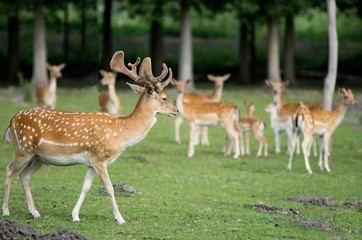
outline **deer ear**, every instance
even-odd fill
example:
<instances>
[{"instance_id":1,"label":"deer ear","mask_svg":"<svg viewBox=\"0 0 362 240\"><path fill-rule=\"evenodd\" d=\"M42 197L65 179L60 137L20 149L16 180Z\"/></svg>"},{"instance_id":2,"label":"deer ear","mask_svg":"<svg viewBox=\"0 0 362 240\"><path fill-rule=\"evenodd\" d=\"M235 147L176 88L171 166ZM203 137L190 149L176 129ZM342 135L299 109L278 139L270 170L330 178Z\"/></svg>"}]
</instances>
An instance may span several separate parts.
<instances>
[{"instance_id":1,"label":"deer ear","mask_svg":"<svg viewBox=\"0 0 362 240\"><path fill-rule=\"evenodd\" d=\"M229 79L231 75L229 72L227 75L226 73L223 77L224 82L225 81Z\"/></svg>"},{"instance_id":2,"label":"deer ear","mask_svg":"<svg viewBox=\"0 0 362 240\"><path fill-rule=\"evenodd\" d=\"M176 85L177 81L175 78L172 78L171 80L171 84L174 85Z\"/></svg>"},{"instance_id":3,"label":"deer ear","mask_svg":"<svg viewBox=\"0 0 362 240\"><path fill-rule=\"evenodd\" d=\"M207 74L207 78L211 81L214 81L215 80L215 76L211 74Z\"/></svg>"},{"instance_id":4,"label":"deer ear","mask_svg":"<svg viewBox=\"0 0 362 240\"><path fill-rule=\"evenodd\" d=\"M191 82L191 79L189 79L185 81L187 85L188 84Z\"/></svg>"},{"instance_id":5,"label":"deer ear","mask_svg":"<svg viewBox=\"0 0 362 240\"><path fill-rule=\"evenodd\" d=\"M104 70L100 69L99 72L102 76L104 76L108 73Z\"/></svg>"},{"instance_id":6,"label":"deer ear","mask_svg":"<svg viewBox=\"0 0 362 240\"><path fill-rule=\"evenodd\" d=\"M288 86L290 82L288 81L290 80L287 80L283 82L283 86Z\"/></svg>"},{"instance_id":7,"label":"deer ear","mask_svg":"<svg viewBox=\"0 0 362 240\"><path fill-rule=\"evenodd\" d=\"M271 86L271 82L267 79L266 78L265 82L267 86Z\"/></svg>"},{"instance_id":8,"label":"deer ear","mask_svg":"<svg viewBox=\"0 0 362 240\"><path fill-rule=\"evenodd\" d=\"M59 65L58 66L60 70L61 70L65 68L66 64L67 63L63 63Z\"/></svg>"},{"instance_id":9,"label":"deer ear","mask_svg":"<svg viewBox=\"0 0 362 240\"><path fill-rule=\"evenodd\" d=\"M47 63L47 69L50 70L51 70L51 66L52 68L51 64Z\"/></svg>"},{"instance_id":10,"label":"deer ear","mask_svg":"<svg viewBox=\"0 0 362 240\"><path fill-rule=\"evenodd\" d=\"M345 94L345 89L343 88L339 88L338 91L339 96L344 96Z\"/></svg>"},{"instance_id":11,"label":"deer ear","mask_svg":"<svg viewBox=\"0 0 362 240\"><path fill-rule=\"evenodd\" d=\"M131 88L135 93L140 94L144 88L138 85L134 84L133 84L126 82Z\"/></svg>"}]
</instances>

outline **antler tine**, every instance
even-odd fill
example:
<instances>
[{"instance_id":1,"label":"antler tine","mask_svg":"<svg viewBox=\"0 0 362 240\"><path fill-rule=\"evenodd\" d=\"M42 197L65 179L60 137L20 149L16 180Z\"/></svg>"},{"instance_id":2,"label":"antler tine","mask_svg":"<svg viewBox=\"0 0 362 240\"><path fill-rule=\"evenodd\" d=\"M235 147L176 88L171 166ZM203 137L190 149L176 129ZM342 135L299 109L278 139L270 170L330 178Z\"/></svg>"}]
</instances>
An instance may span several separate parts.
<instances>
[{"instance_id":1,"label":"antler tine","mask_svg":"<svg viewBox=\"0 0 362 240\"><path fill-rule=\"evenodd\" d=\"M137 81L140 77L137 73L137 66L140 62L140 60L139 56L134 64L129 64L127 65L131 66L132 70L130 70L125 66L124 61L124 52L122 51L117 51L113 56L110 63L110 68L115 72L119 72L124 74L128 76L137 82Z\"/></svg>"},{"instance_id":2,"label":"antler tine","mask_svg":"<svg viewBox=\"0 0 362 240\"><path fill-rule=\"evenodd\" d=\"M166 64L163 64L163 70L159 76L158 77L154 77L152 73L151 64L151 59L148 57L144 59L140 67L140 71L139 71L141 78L144 78L145 80L150 82L153 86L157 86L158 81L159 82L167 75L168 71Z\"/></svg>"},{"instance_id":3,"label":"antler tine","mask_svg":"<svg viewBox=\"0 0 362 240\"><path fill-rule=\"evenodd\" d=\"M172 69L170 68L168 68L168 71L169 75L167 80L159 84L161 85L159 86L161 90L167 86L170 82L171 81L173 76Z\"/></svg>"}]
</instances>

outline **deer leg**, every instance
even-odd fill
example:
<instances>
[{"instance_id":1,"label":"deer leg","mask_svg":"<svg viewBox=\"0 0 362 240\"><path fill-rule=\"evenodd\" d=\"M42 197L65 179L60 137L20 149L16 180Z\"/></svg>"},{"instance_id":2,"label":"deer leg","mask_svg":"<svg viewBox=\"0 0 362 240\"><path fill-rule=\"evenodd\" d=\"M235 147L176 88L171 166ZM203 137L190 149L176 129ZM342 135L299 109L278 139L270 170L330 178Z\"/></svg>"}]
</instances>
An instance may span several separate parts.
<instances>
[{"instance_id":1,"label":"deer leg","mask_svg":"<svg viewBox=\"0 0 362 240\"><path fill-rule=\"evenodd\" d=\"M295 139L296 138L295 140L296 144L296 154L299 155L300 155L300 140L299 135L296 135Z\"/></svg>"},{"instance_id":2,"label":"deer leg","mask_svg":"<svg viewBox=\"0 0 362 240\"><path fill-rule=\"evenodd\" d=\"M210 144L209 145L208 134L208 128L207 126L203 126L202 129L202 145L204 145L209 146Z\"/></svg>"},{"instance_id":3,"label":"deer leg","mask_svg":"<svg viewBox=\"0 0 362 240\"><path fill-rule=\"evenodd\" d=\"M179 133L180 131L179 129L182 122L183 121L181 117L180 116L176 118L175 123L175 140L177 144L181 144Z\"/></svg>"},{"instance_id":4,"label":"deer leg","mask_svg":"<svg viewBox=\"0 0 362 240\"><path fill-rule=\"evenodd\" d=\"M280 152L280 135L279 131L275 131L275 151L278 155Z\"/></svg>"},{"instance_id":5,"label":"deer leg","mask_svg":"<svg viewBox=\"0 0 362 240\"><path fill-rule=\"evenodd\" d=\"M239 141L239 137L240 137L242 142L243 138L242 134L238 134L240 133L234 128L232 123L227 125L223 124L221 124L225 126L225 129L232 141L232 143L234 147L234 154L233 158L235 159L239 157L240 156Z\"/></svg>"},{"instance_id":6,"label":"deer leg","mask_svg":"<svg viewBox=\"0 0 362 240\"><path fill-rule=\"evenodd\" d=\"M241 155L243 156L245 155L244 140L244 136L242 131L240 131L239 136L240 147Z\"/></svg>"},{"instance_id":7,"label":"deer leg","mask_svg":"<svg viewBox=\"0 0 362 240\"><path fill-rule=\"evenodd\" d=\"M195 146L199 145L200 141L200 132L201 130L199 125L196 125L195 128L194 137L194 141L193 141Z\"/></svg>"},{"instance_id":8,"label":"deer leg","mask_svg":"<svg viewBox=\"0 0 362 240\"><path fill-rule=\"evenodd\" d=\"M188 157L192 157L194 154L194 143L195 131L195 127L196 129L195 123L191 122L190 124L189 122L189 144L188 153Z\"/></svg>"},{"instance_id":9,"label":"deer leg","mask_svg":"<svg viewBox=\"0 0 362 240\"><path fill-rule=\"evenodd\" d=\"M22 182L23 187L27 202L29 211L31 215L35 218L41 217L35 206L32 196L30 188L30 180L33 174L39 170L43 164L43 162L39 159L37 157L33 157L32 159L20 173L19 175Z\"/></svg>"},{"instance_id":10,"label":"deer leg","mask_svg":"<svg viewBox=\"0 0 362 240\"><path fill-rule=\"evenodd\" d=\"M91 187L95 177L96 176L96 172L94 168L93 167L89 167L86 173L81 193L79 198L72 212L73 223L74 222L78 222L80 221L79 216L79 212L83 202L87 193Z\"/></svg>"},{"instance_id":11,"label":"deer leg","mask_svg":"<svg viewBox=\"0 0 362 240\"><path fill-rule=\"evenodd\" d=\"M311 134L308 133L307 135L305 132L304 137L302 144L302 148L305 162L306 169L308 172L308 173L312 174L312 171L309 164L309 161L308 148L311 143L312 139Z\"/></svg>"},{"instance_id":12,"label":"deer leg","mask_svg":"<svg viewBox=\"0 0 362 240\"><path fill-rule=\"evenodd\" d=\"M107 169L106 164L102 162L103 163L95 164L94 167L100 179L110 198L114 214L115 219L120 225L125 224L125 222L119 211L115 198L114 193L114 189L109 177Z\"/></svg>"},{"instance_id":13,"label":"deer leg","mask_svg":"<svg viewBox=\"0 0 362 240\"><path fill-rule=\"evenodd\" d=\"M4 194L4 198L2 208L3 215L4 217L8 217L10 215L8 206L9 198L11 183L13 176L25 165L31 160L32 156L17 155L12 163L7 167L6 172L5 189Z\"/></svg>"},{"instance_id":14,"label":"deer leg","mask_svg":"<svg viewBox=\"0 0 362 240\"><path fill-rule=\"evenodd\" d=\"M230 155L232 148L232 143L229 135L227 134L226 134L224 142L223 152L225 157L229 155ZM229 146L228 144L229 141Z\"/></svg>"},{"instance_id":15,"label":"deer leg","mask_svg":"<svg viewBox=\"0 0 362 240\"><path fill-rule=\"evenodd\" d=\"M298 135L297 131L293 131L293 136L291 140L291 145L289 160L287 168L289 172L291 171L292 167L292 162L294 154L294 153L296 146L296 140L298 136L296 135Z\"/></svg>"},{"instance_id":16,"label":"deer leg","mask_svg":"<svg viewBox=\"0 0 362 240\"><path fill-rule=\"evenodd\" d=\"M317 157L317 146L316 145L317 137L313 137L313 145L314 153L314 157Z\"/></svg>"},{"instance_id":17,"label":"deer leg","mask_svg":"<svg viewBox=\"0 0 362 240\"><path fill-rule=\"evenodd\" d=\"M249 155L250 155L249 142L250 144L250 133L248 132L245 133L246 141L246 154Z\"/></svg>"},{"instance_id":18,"label":"deer leg","mask_svg":"<svg viewBox=\"0 0 362 240\"><path fill-rule=\"evenodd\" d=\"M323 136L319 136L319 163L318 165L321 171L325 170L323 168L323 157L324 149L323 151L324 145L324 138Z\"/></svg>"},{"instance_id":19,"label":"deer leg","mask_svg":"<svg viewBox=\"0 0 362 240\"><path fill-rule=\"evenodd\" d=\"M323 145L325 146L323 147L324 153L324 166L327 172L330 172L329 163L328 164L329 150L329 145L331 141L329 140L331 139L329 134L325 134L324 139Z\"/></svg>"}]
</instances>

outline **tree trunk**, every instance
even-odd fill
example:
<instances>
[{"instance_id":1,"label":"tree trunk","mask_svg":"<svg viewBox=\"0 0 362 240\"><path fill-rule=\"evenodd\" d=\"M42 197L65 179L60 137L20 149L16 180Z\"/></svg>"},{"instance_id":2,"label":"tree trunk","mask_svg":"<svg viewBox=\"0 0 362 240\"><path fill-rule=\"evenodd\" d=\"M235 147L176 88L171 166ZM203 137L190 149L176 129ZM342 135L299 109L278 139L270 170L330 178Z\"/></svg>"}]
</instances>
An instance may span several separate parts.
<instances>
[{"instance_id":1,"label":"tree trunk","mask_svg":"<svg viewBox=\"0 0 362 240\"><path fill-rule=\"evenodd\" d=\"M256 82L257 75L256 72L256 47L255 28L255 22L253 18L250 18L250 67L251 71L250 72L251 78L251 82Z\"/></svg>"},{"instance_id":2,"label":"tree trunk","mask_svg":"<svg viewBox=\"0 0 362 240\"><path fill-rule=\"evenodd\" d=\"M9 67L9 71L7 79L7 83L8 82L13 84L16 81L17 77L17 72L18 74L20 68L19 51L19 28L18 13L16 12L15 14L9 17L8 22L8 45Z\"/></svg>"},{"instance_id":3,"label":"tree trunk","mask_svg":"<svg viewBox=\"0 0 362 240\"><path fill-rule=\"evenodd\" d=\"M328 19L328 41L329 45L328 66L328 72L324 82L323 110L331 110L333 101L333 95L335 87L337 71L338 59L338 41L336 25L336 7L335 0L326 0L327 5Z\"/></svg>"},{"instance_id":4,"label":"tree trunk","mask_svg":"<svg viewBox=\"0 0 362 240\"><path fill-rule=\"evenodd\" d=\"M67 0L64 4L64 28L63 51L63 60L64 62L68 62L69 52L69 32L68 15L68 3Z\"/></svg>"},{"instance_id":5,"label":"tree trunk","mask_svg":"<svg viewBox=\"0 0 362 240\"><path fill-rule=\"evenodd\" d=\"M181 23L180 44L179 67L178 79L184 81L190 79L191 81L187 86L186 90L189 92L194 91L193 72L193 68L192 45L192 41L191 18L191 7L189 6L183 1L181 5Z\"/></svg>"},{"instance_id":6,"label":"tree trunk","mask_svg":"<svg viewBox=\"0 0 362 240\"><path fill-rule=\"evenodd\" d=\"M102 60L101 64L102 68L108 71L110 68L109 64L111 59L111 48L112 50L111 42L112 38L111 37L111 16L112 0L105 0L105 6L103 18L104 23L103 26L103 41L102 56Z\"/></svg>"},{"instance_id":7,"label":"tree trunk","mask_svg":"<svg viewBox=\"0 0 362 240\"><path fill-rule=\"evenodd\" d=\"M81 19L81 54L81 61L84 63L86 60L86 11L85 0L82 0Z\"/></svg>"},{"instance_id":8,"label":"tree trunk","mask_svg":"<svg viewBox=\"0 0 362 240\"><path fill-rule=\"evenodd\" d=\"M279 46L278 25L278 19L276 16L272 16L269 20L268 29L269 33L268 34L268 71L267 76L269 80L274 81L281 81L280 73L279 52Z\"/></svg>"},{"instance_id":9,"label":"tree trunk","mask_svg":"<svg viewBox=\"0 0 362 240\"><path fill-rule=\"evenodd\" d=\"M151 23L151 38L150 45L152 64L152 70L154 74L155 75L159 75L162 71L162 66L164 59L164 53L163 32L162 18L163 14L162 5L162 1L158 0L156 3L155 10L154 8L153 15L154 17Z\"/></svg>"},{"instance_id":10,"label":"tree trunk","mask_svg":"<svg viewBox=\"0 0 362 240\"><path fill-rule=\"evenodd\" d=\"M47 75L47 58L46 35L46 31L43 12L43 2L37 1L34 7L34 31L33 54L33 69L32 82L34 89L40 84L47 84L48 80Z\"/></svg>"},{"instance_id":11,"label":"tree trunk","mask_svg":"<svg viewBox=\"0 0 362 240\"><path fill-rule=\"evenodd\" d=\"M294 54L294 16L291 14L286 17L286 28L285 37L284 68L284 80L288 80L291 84L295 85L296 84L295 75Z\"/></svg>"},{"instance_id":12,"label":"tree trunk","mask_svg":"<svg viewBox=\"0 0 362 240\"><path fill-rule=\"evenodd\" d=\"M240 83L242 83L249 84L250 82L249 59L249 51L248 36L248 27L246 22L240 19L240 29L239 54L240 58L239 67L239 73Z\"/></svg>"}]
</instances>

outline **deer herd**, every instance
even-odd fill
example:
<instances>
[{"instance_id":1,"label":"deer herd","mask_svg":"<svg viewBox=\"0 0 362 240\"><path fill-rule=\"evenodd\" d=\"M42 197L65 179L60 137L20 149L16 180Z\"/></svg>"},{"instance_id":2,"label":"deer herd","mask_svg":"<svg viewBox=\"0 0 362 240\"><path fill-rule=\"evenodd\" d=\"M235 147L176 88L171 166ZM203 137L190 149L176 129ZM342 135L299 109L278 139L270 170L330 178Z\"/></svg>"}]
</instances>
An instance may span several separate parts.
<instances>
[{"instance_id":1,"label":"deer herd","mask_svg":"<svg viewBox=\"0 0 362 240\"><path fill-rule=\"evenodd\" d=\"M14 175L19 172L30 214L35 218L40 217L33 200L30 188L30 178L44 165L67 166L80 164L88 166L80 196L72 212L73 221L80 221L79 212L86 195L92 184L95 176L99 177L110 198L115 219L120 225L125 223L118 209L114 195L114 191L107 169L125 150L143 140L157 120L156 113L171 116L177 116L175 123L175 140L180 145L180 123L186 122L189 128L187 157L193 157L201 134L201 145L210 145L208 137L208 126L220 125L226 131L223 152L226 157L233 151L233 158L237 158L241 155L250 154L249 139L250 131L260 143L255 157L268 156L267 141L264 135L266 125L263 119L253 116L255 109L254 103L244 103L247 110L247 116L243 117L234 103L221 101L224 82L230 78L230 73L222 76L207 75L208 79L214 82L214 90L211 95L185 93L186 86L190 80L178 81L172 78L172 70L164 64L160 76L153 76L150 57L142 60L138 57L134 64L128 63L128 68L124 62L124 51L118 51L112 57L110 65L113 72L99 71L102 76L101 85L108 85L108 91L100 93L98 100L100 112L74 112L55 110L56 98L56 82L66 64L48 66L50 76L49 85L40 85L36 90L35 98L39 108L29 109L21 111L12 118L4 136L6 142L12 141L16 157L6 170L5 192L2 208L3 216L10 216L8 205L11 182ZM307 172L312 173L309 163L309 157L311 146L317 136L319 140L319 168L330 172L328 159L331 154L329 143L332 133L342 121L348 105L357 105L351 90L342 88L338 90L340 100L337 108L332 111L323 111L321 102L301 103L285 103L282 99L282 90L289 82L276 82L265 80L266 85L272 88L274 102L265 107L264 111L270 113L270 123L275 135L275 152L280 154L280 134L285 131L288 139L287 153L289 157L288 170L291 170L295 148L299 154L299 133L303 134L302 148ZM117 73L121 73L132 79L136 84L127 83L133 91L140 95L132 113L127 116L122 116L122 102L117 94L115 85ZM175 99L175 106L171 103L163 90L170 83L176 86L178 93Z\"/></svg>"}]
</instances>

